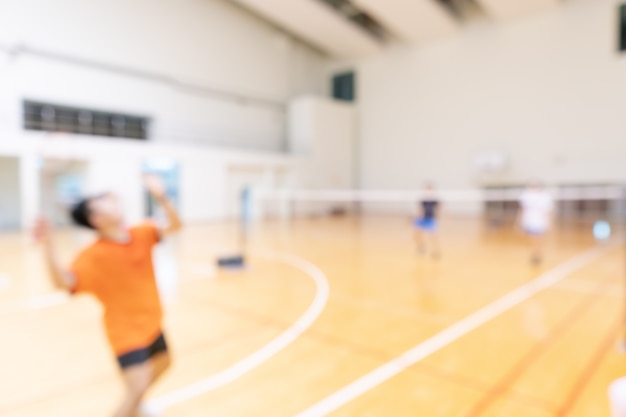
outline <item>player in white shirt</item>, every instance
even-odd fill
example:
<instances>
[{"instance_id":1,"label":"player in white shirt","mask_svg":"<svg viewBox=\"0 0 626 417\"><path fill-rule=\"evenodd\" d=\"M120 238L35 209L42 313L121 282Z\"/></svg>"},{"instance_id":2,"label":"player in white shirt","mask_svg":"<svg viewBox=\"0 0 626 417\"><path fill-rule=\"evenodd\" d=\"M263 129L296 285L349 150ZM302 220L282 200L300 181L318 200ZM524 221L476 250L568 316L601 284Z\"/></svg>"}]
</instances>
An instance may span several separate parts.
<instances>
[{"instance_id":1,"label":"player in white shirt","mask_svg":"<svg viewBox=\"0 0 626 417\"><path fill-rule=\"evenodd\" d=\"M551 220L554 207L554 203L551 195L539 184L532 184L520 195L521 219L521 225L525 233L529 236L531 243L531 263L536 264L542 263L543 258L543 248L545 236L551 225Z\"/></svg>"}]
</instances>

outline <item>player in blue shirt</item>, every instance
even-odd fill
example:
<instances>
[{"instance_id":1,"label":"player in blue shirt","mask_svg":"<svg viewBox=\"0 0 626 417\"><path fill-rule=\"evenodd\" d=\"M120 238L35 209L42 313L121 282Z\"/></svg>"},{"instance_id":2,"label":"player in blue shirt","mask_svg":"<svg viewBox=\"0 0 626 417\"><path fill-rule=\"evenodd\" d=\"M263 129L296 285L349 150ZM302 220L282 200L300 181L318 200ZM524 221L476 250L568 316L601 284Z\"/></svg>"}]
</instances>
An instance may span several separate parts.
<instances>
[{"instance_id":1,"label":"player in blue shirt","mask_svg":"<svg viewBox=\"0 0 626 417\"><path fill-rule=\"evenodd\" d=\"M427 184L424 188L423 199L418 204L418 209L419 213L414 222L415 230L415 237L419 253L425 253L429 252L434 258L438 258L440 255L439 241L437 235L437 223L438 211L440 204L436 198L433 184Z\"/></svg>"}]
</instances>

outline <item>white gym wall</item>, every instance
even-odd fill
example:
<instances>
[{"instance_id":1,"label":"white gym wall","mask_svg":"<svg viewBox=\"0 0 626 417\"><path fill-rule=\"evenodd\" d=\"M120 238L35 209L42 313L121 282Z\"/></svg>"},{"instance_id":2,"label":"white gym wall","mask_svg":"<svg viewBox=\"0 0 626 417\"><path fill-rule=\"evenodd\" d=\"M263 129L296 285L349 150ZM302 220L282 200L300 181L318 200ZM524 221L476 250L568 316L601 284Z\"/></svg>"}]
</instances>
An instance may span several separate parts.
<instances>
[{"instance_id":1,"label":"white gym wall","mask_svg":"<svg viewBox=\"0 0 626 417\"><path fill-rule=\"evenodd\" d=\"M299 184L307 188L319 188L348 189L355 187L355 163L354 156L356 148L356 110L353 104L341 102L319 97L305 96L293 101L289 109L289 147L293 155L301 157L301 162L298 166Z\"/></svg>"},{"instance_id":2,"label":"white gym wall","mask_svg":"<svg viewBox=\"0 0 626 417\"><path fill-rule=\"evenodd\" d=\"M365 188L416 188L425 180L432 179L444 187L464 187L478 185L473 178L472 158L479 150L496 149L505 151L510 159L509 170L490 181L519 183L536 177L552 182L606 182L626 180L623 158L626 148L623 110L626 106L626 56L617 53L618 21L618 0L570 0L544 12L507 22L481 21L464 26L456 35L419 46L398 46L376 57L354 64L358 74L358 95L361 185ZM346 67L345 63L333 67Z\"/></svg>"},{"instance_id":3,"label":"white gym wall","mask_svg":"<svg viewBox=\"0 0 626 417\"><path fill-rule=\"evenodd\" d=\"M116 191L123 198L130 220L137 220L144 215L144 203L138 176L145 158L165 157L174 159L181 166L180 191L182 217L187 221L204 221L229 217L228 198L235 192L227 189L232 167L255 166L264 173L281 177L276 186L297 186L296 165L307 160L307 156L292 157L286 153L288 108L291 100L299 96L325 93L328 81L324 69L329 58L226 0L180 1L115 0L109 1L49 0L26 0L0 3L0 62L0 155L12 155L22 159L21 191L22 224L27 227L40 211L39 179L36 171L38 158L42 156L85 160L86 192ZM87 137L55 135L52 141L48 134L22 131L22 102L24 98L74 106L143 115L153 118L152 139L148 143ZM189 93L162 83L26 53L11 55L6 49L25 47L37 50L162 75L192 84L277 103L268 105Z\"/></svg>"},{"instance_id":4,"label":"white gym wall","mask_svg":"<svg viewBox=\"0 0 626 417\"><path fill-rule=\"evenodd\" d=\"M324 59L322 55L240 8L225 0L181 1L116 0L106 1L53 0L26 0L0 4L0 45L12 48L23 46L52 53L165 76L186 83L282 103L297 94L323 92L325 80L321 76ZM160 83L49 60L26 54L11 62L8 74L12 79L12 89L13 100L0 99L2 113L19 117L19 99L24 97L66 104L144 114L155 118L154 135L160 141L187 141L270 150L276 150L284 146L284 108L258 106L190 93Z\"/></svg>"},{"instance_id":5,"label":"white gym wall","mask_svg":"<svg viewBox=\"0 0 626 417\"><path fill-rule=\"evenodd\" d=\"M356 187L356 163L357 117L355 105L320 97L306 96L293 101L289 110L289 148L298 159L295 169L296 184L299 188L310 189L352 189ZM318 203L312 204L300 202L295 209L299 215L328 214L332 209L339 208L336 204Z\"/></svg>"}]
</instances>

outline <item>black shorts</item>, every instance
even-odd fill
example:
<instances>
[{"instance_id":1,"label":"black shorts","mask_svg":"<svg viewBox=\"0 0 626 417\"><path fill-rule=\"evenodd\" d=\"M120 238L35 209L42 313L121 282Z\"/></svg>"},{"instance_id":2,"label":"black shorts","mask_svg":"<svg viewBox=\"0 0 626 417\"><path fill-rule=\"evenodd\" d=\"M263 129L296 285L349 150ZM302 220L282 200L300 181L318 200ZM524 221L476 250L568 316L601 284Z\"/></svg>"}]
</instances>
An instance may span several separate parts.
<instances>
[{"instance_id":1,"label":"black shorts","mask_svg":"<svg viewBox=\"0 0 626 417\"><path fill-rule=\"evenodd\" d=\"M138 349L119 356L117 358L119 364L122 369L125 369L134 366L143 364L158 354L167 352L168 350L167 344L163 334L161 333L153 343L147 347Z\"/></svg>"}]
</instances>

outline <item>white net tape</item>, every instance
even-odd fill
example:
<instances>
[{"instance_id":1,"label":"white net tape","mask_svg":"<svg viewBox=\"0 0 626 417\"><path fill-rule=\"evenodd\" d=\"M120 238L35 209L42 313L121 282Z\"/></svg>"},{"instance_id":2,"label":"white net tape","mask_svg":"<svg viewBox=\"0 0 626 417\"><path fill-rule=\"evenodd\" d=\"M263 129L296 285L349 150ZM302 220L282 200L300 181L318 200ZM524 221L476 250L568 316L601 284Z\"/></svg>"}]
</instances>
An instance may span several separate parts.
<instances>
[{"instance_id":1,"label":"white net tape","mask_svg":"<svg viewBox=\"0 0 626 417\"><path fill-rule=\"evenodd\" d=\"M287 219L302 214L329 214L338 210L350 211L349 208L358 207L360 213L378 211L399 214L414 210L418 202L424 199L434 199L442 203L450 212L479 214L488 210L515 209L525 189L523 186L510 188L462 189L444 189L432 191L410 190L361 190L301 189L277 190L258 189L253 191L249 211L253 219L272 217ZM596 216L599 211L605 211L607 217L619 217L624 210L624 188L616 185L604 185L602 186L573 186L551 187L546 189L557 206L557 213L562 214L569 212L594 212Z\"/></svg>"}]
</instances>

